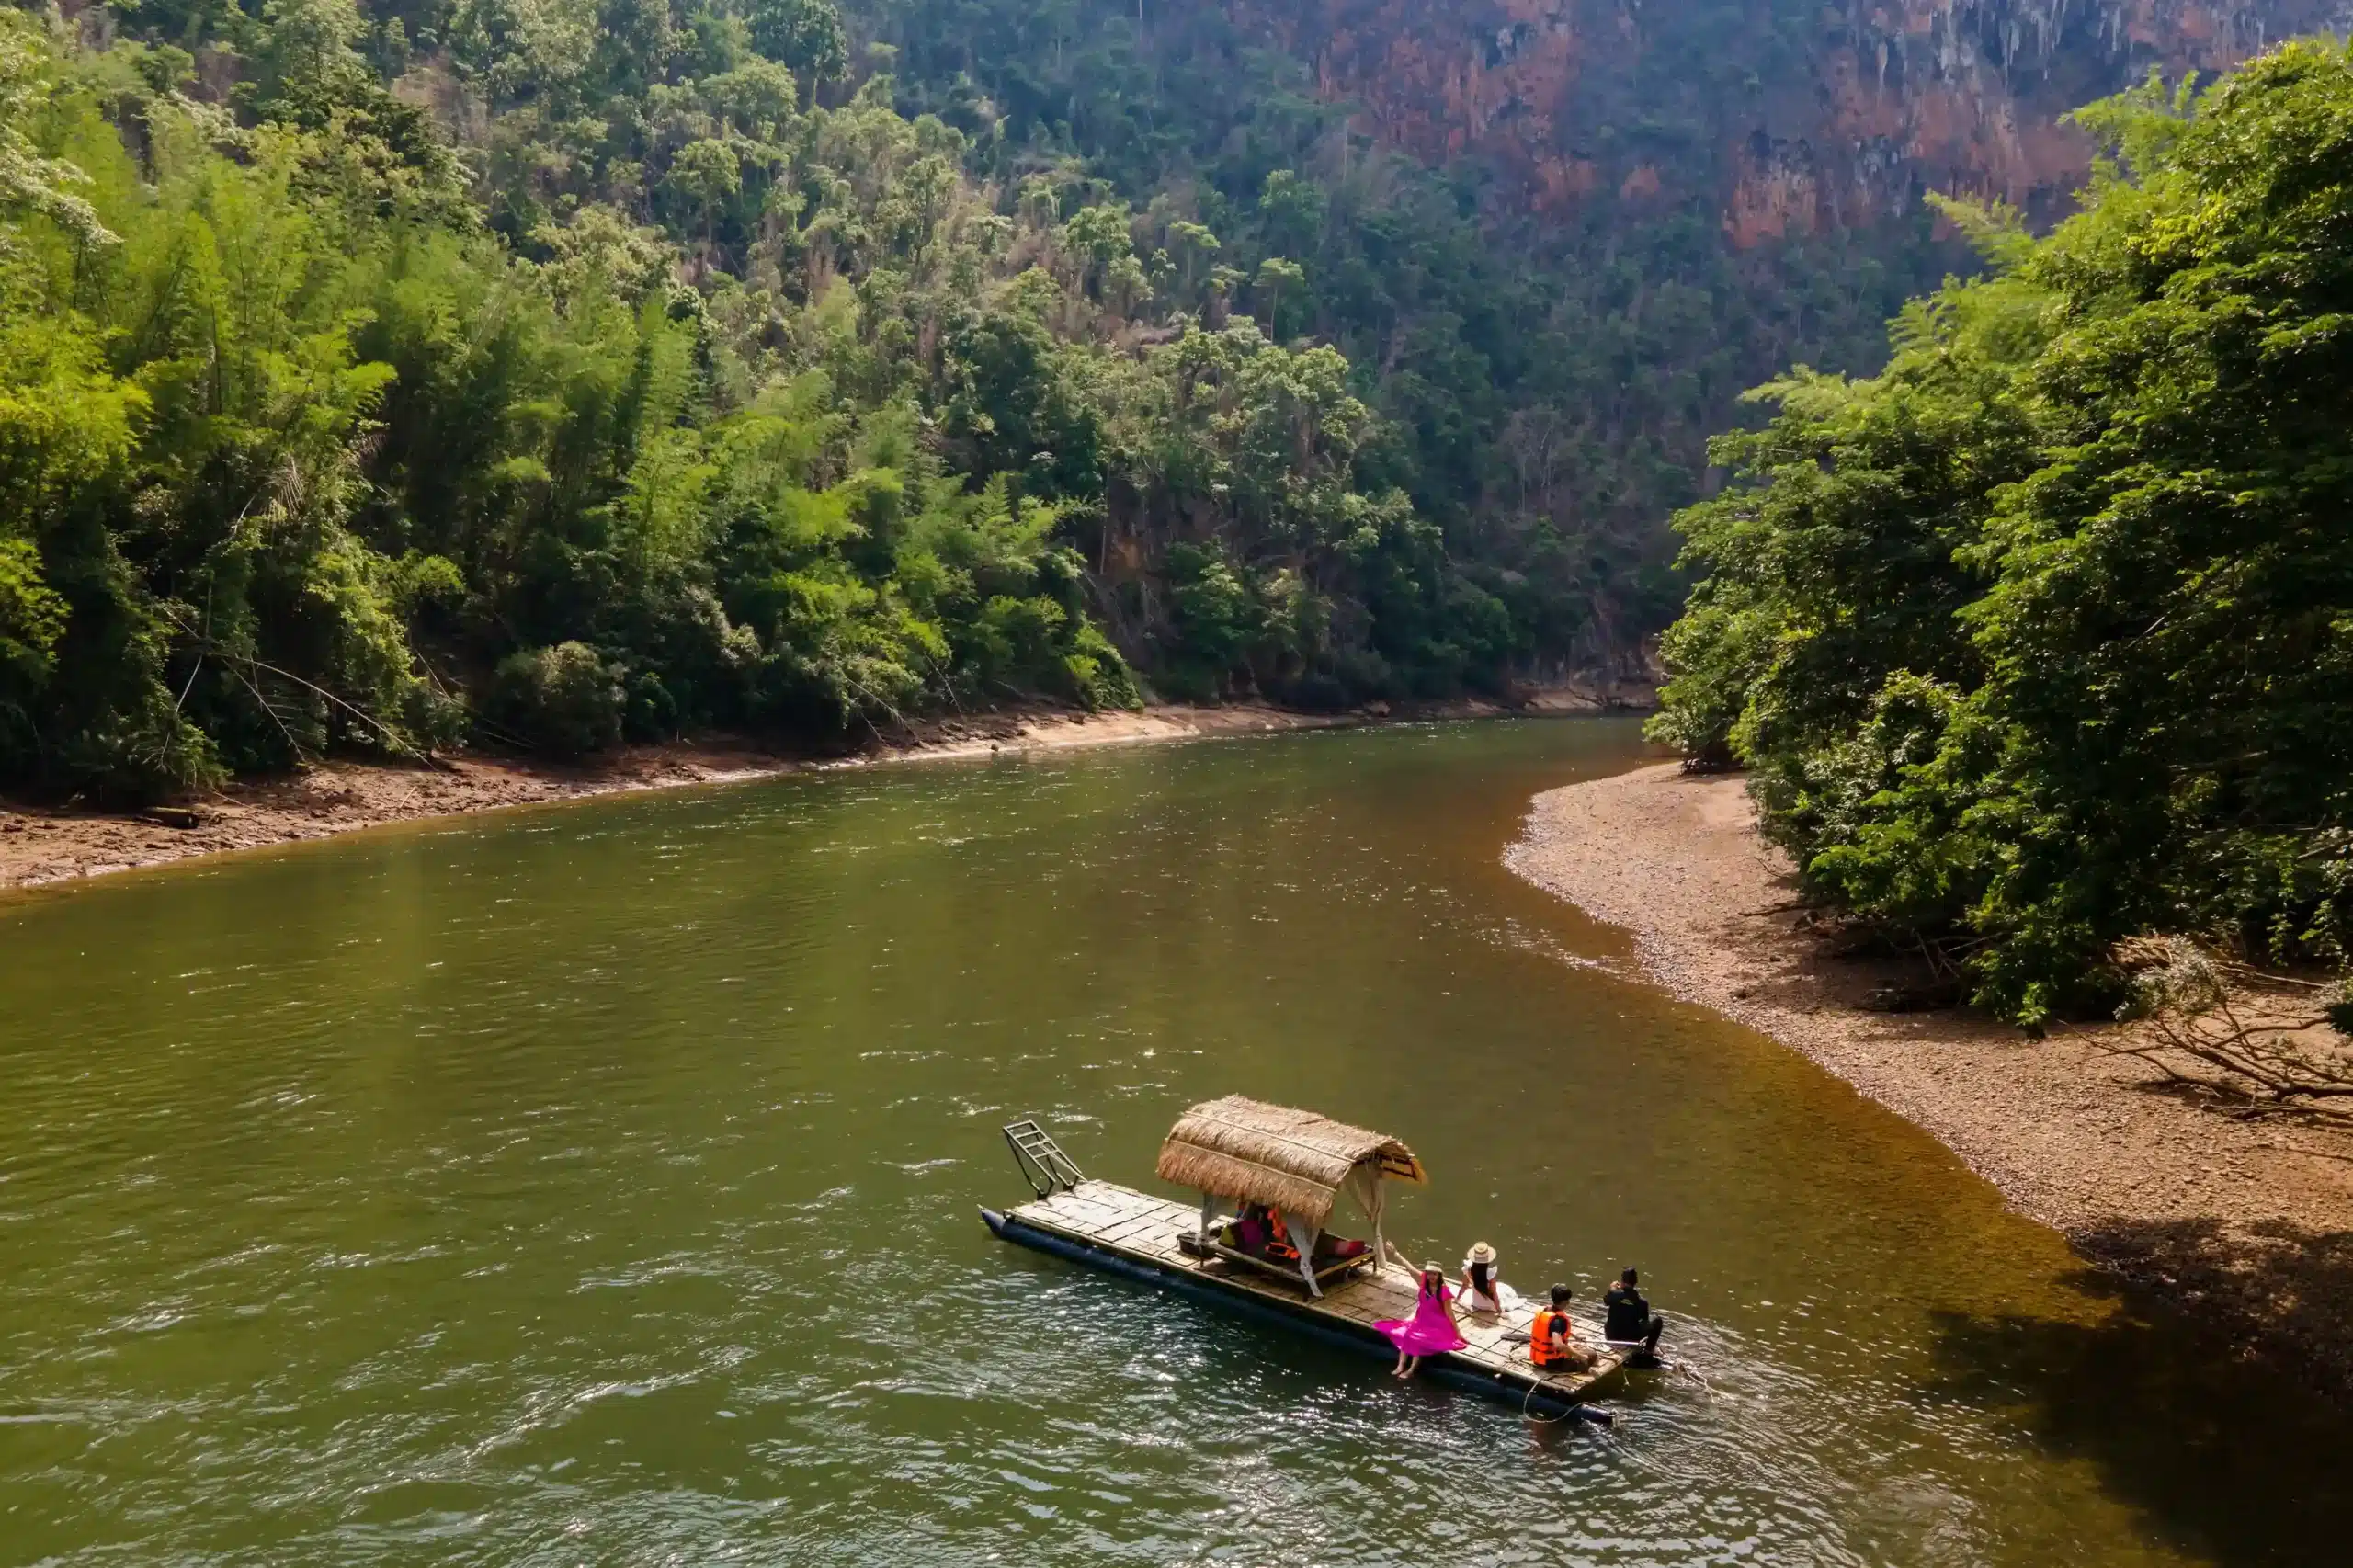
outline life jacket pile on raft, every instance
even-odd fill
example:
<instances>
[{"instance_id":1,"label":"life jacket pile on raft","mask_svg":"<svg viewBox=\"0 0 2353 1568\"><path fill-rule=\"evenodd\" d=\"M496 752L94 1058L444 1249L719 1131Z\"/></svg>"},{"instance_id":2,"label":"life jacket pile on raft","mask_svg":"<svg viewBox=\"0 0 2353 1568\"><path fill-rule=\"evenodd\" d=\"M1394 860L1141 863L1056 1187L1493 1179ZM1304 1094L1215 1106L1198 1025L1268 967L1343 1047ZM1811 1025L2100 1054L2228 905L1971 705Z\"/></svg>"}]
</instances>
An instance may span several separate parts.
<instances>
[{"instance_id":1,"label":"life jacket pile on raft","mask_svg":"<svg viewBox=\"0 0 2353 1568\"><path fill-rule=\"evenodd\" d=\"M1270 1207L1267 1211L1268 1236L1265 1250L1267 1257L1271 1261L1282 1264L1297 1265L1301 1255L1289 1239L1287 1223L1280 1210Z\"/></svg>"},{"instance_id":2,"label":"life jacket pile on raft","mask_svg":"<svg viewBox=\"0 0 2353 1568\"><path fill-rule=\"evenodd\" d=\"M1281 1210L1255 1205L1247 1206L1239 1219L1225 1225L1222 1238L1225 1244L1276 1264L1296 1266L1300 1255L1289 1238Z\"/></svg>"},{"instance_id":3,"label":"life jacket pile on raft","mask_svg":"<svg viewBox=\"0 0 2353 1568\"><path fill-rule=\"evenodd\" d=\"M1268 1262L1291 1268L1298 1266L1301 1255L1290 1238L1282 1210L1269 1207L1262 1210L1253 1205L1237 1222L1226 1226L1225 1244ZM1362 1256L1369 1250L1368 1244L1359 1240L1325 1236L1318 1242L1318 1261L1336 1261Z\"/></svg>"}]
</instances>

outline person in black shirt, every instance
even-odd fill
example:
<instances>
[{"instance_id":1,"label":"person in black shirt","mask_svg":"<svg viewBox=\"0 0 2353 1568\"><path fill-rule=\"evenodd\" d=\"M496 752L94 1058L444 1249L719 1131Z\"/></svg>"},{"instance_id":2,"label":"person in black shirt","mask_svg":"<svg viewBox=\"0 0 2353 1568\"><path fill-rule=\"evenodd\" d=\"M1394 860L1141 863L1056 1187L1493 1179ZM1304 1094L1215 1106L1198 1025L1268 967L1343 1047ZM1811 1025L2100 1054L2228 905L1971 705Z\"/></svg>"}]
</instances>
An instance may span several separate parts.
<instances>
[{"instance_id":1,"label":"person in black shirt","mask_svg":"<svg viewBox=\"0 0 2353 1568\"><path fill-rule=\"evenodd\" d=\"M1629 1365L1656 1364L1656 1347L1664 1326L1664 1320L1650 1312L1649 1304L1638 1290L1638 1270L1630 1267L1623 1270L1619 1283L1607 1290L1603 1299L1606 1315L1605 1338L1616 1343L1640 1343L1642 1350L1629 1360Z\"/></svg>"}]
</instances>

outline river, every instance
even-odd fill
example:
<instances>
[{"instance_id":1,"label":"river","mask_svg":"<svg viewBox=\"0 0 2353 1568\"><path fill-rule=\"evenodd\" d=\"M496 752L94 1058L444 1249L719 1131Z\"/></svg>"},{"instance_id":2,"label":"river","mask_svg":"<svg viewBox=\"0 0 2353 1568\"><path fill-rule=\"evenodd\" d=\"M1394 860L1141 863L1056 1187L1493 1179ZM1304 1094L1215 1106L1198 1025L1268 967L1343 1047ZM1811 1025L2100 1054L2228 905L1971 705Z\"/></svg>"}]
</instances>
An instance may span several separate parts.
<instances>
[{"instance_id":1,"label":"river","mask_svg":"<svg viewBox=\"0 0 2353 1568\"><path fill-rule=\"evenodd\" d=\"M1927 1137L1779 1047L1628 979L1624 942L1509 876L1497 860L1536 790L1629 766L1640 749L1631 722L1560 721L1325 733L814 776L424 824L14 899L0 915L0 1563L1546 1563L2226 1564L2342 1561L2352 1426L2096 1278ZM1684 1369L1636 1388L1614 1433L1554 1426L987 1238L975 1208L1023 1196L997 1129L1036 1114L1091 1174L1149 1187L1157 1137L1188 1102L1235 1090L1313 1107L1404 1137L1433 1177L1392 1204L1392 1234L1449 1265L1484 1238L1523 1290L1567 1279L1587 1304L1617 1264L1638 1262Z\"/></svg>"}]
</instances>

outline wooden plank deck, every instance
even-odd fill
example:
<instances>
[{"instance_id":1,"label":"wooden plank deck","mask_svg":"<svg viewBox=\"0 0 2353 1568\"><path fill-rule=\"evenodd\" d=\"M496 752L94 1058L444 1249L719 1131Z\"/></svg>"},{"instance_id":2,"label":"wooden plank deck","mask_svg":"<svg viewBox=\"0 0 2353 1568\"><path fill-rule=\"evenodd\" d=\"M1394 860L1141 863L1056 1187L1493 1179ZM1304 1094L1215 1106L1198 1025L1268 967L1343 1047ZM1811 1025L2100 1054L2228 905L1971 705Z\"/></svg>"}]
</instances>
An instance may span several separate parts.
<instances>
[{"instance_id":1,"label":"wooden plank deck","mask_svg":"<svg viewBox=\"0 0 2353 1568\"><path fill-rule=\"evenodd\" d=\"M1326 1288L1321 1301L1309 1298L1302 1283L1287 1285L1256 1271L1213 1261L1206 1265L1180 1248L1179 1237L1191 1235L1199 1224L1199 1210L1110 1183L1087 1179L1075 1187L1011 1209L1007 1218L1132 1260L1211 1280L1303 1315L1324 1318L1362 1333L1378 1321L1408 1319L1414 1314L1414 1280L1393 1266L1377 1274L1360 1274ZM1601 1353L1592 1370L1583 1372L1540 1372L1529 1360L1525 1341L1536 1308L1530 1302L1495 1317L1464 1315L1460 1324L1467 1346L1447 1359L1523 1389L1533 1386L1548 1397L1574 1403L1620 1370L1624 1353L1603 1347L1591 1326L1583 1346ZM1516 1344L1504 1341L1514 1331L1520 1336Z\"/></svg>"}]
</instances>

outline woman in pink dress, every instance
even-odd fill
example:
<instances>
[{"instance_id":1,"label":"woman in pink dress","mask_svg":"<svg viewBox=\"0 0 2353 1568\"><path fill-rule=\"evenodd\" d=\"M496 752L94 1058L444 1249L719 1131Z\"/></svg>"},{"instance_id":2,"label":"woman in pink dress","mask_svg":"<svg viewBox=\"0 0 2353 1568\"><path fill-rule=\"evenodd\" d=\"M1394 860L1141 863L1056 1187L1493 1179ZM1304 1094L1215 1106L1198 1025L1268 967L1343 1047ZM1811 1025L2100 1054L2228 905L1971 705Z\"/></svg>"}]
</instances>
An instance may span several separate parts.
<instances>
[{"instance_id":1,"label":"woman in pink dress","mask_svg":"<svg viewBox=\"0 0 2353 1568\"><path fill-rule=\"evenodd\" d=\"M1464 1348L1465 1342L1459 1333L1450 1293L1441 1266L1427 1263L1419 1278L1415 1315L1409 1322L1383 1321L1373 1325L1398 1347L1398 1359L1392 1375L1403 1379L1415 1375L1424 1356Z\"/></svg>"}]
</instances>

